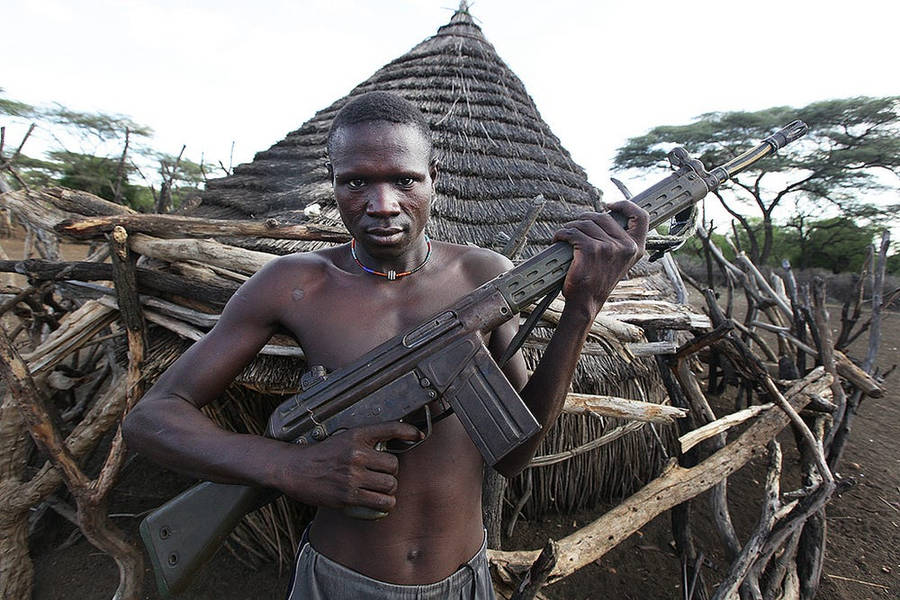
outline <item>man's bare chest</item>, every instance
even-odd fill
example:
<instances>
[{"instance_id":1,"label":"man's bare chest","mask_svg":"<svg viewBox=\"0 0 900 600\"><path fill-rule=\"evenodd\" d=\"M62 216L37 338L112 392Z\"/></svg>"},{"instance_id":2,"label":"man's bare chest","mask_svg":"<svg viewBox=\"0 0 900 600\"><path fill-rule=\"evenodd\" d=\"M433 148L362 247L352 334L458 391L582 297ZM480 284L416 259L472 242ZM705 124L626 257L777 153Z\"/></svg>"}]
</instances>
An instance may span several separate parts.
<instances>
[{"instance_id":1,"label":"man's bare chest","mask_svg":"<svg viewBox=\"0 0 900 600\"><path fill-rule=\"evenodd\" d=\"M330 371L350 363L380 344L411 329L448 306L469 290L467 285L460 281L449 281L442 285L406 285L402 282L378 282L374 285L342 285L322 286L313 293L304 295L303 299L283 317L283 324L299 341L310 364L323 365Z\"/></svg>"}]
</instances>

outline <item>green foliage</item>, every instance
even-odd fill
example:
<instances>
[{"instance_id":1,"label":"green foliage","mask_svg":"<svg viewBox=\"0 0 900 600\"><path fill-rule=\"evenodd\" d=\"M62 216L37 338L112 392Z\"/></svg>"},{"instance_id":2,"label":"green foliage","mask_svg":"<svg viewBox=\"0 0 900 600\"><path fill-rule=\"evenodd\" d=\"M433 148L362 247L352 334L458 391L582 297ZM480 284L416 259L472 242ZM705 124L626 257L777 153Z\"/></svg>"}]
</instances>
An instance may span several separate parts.
<instances>
[{"instance_id":1,"label":"green foliage","mask_svg":"<svg viewBox=\"0 0 900 600\"><path fill-rule=\"evenodd\" d=\"M866 259L868 249L878 232L878 227L874 225L861 225L846 217L834 217L808 223L805 228L799 227L784 230L787 243L781 255L791 260L792 265L802 269L809 268L817 268L830 269L833 273L848 272L858 272Z\"/></svg>"},{"instance_id":2,"label":"green foliage","mask_svg":"<svg viewBox=\"0 0 900 600\"><path fill-rule=\"evenodd\" d=\"M151 128L136 123L126 116L122 115L99 112L94 113L75 111L55 103L53 106L42 111L41 116L47 122L58 125L86 136L91 136L100 141L104 141L124 139L126 129L133 137L150 137L153 132Z\"/></svg>"},{"instance_id":3,"label":"green foliage","mask_svg":"<svg viewBox=\"0 0 900 600\"><path fill-rule=\"evenodd\" d=\"M35 108L31 105L5 98L0 97L0 115L22 118L24 119L35 118L38 114ZM2 93L4 89L0 88L0 93Z\"/></svg>"},{"instance_id":4,"label":"green foliage","mask_svg":"<svg viewBox=\"0 0 900 600\"><path fill-rule=\"evenodd\" d=\"M119 181L120 161L112 158L62 151L55 151L48 153L51 160L50 167L55 174L54 183L68 188L86 191L110 201L116 201L116 186ZM121 166L124 171L124 176L120 184L119 199L122 203L136 208L133 204L140 188L128 182L127 176L133 169L126 164Z\"/></svg>"},{"instance_id":5,"label":"green foliage","mask_svg":"<svg viewBox=\"0 0 900 600\"><path fill-rule=\"evenodd\" d=\"M721 164L747 150L780 127L797 118L806 122L810 129L806 136L739 175L716 194L724 206L739 223L746 237L746 250L756 262L765 262L773 251L775 233L773 212L788 199L794 204L793 209L821 217L829 212L822 207L829 206L844 216L864 219L869 223L886 223L898 218L898 206L876 207L866 201L867 193L897 188L896 176L900 175L900 96L880 98L858 97L817 102L802 108L776 107L754 112L716 112L704 114L688 125L656 127L645 135L629 139L614 158L614 169L633 168L647 170L666 166L666 152L676 144L682 145L708 167ZM735 205L739 203L751 206L760 219L761 227L755 226Z\"/></svg>"},{"instance_id":6,"label":"green foliage","mask_svg":"<svg viewBox=\"0 0 900 600\"><path fill-rule=\"evenodd\" d=\"M59 104L39 107L2 97L0 87L0 113L21 122L32 122L51 132L56 146L39 159L20 153L11 163L20 178L9 183L33 186L59 185L89 192L111 201L117 201L143 212L151 212L162 204L167 208L176 208L203 186L204 178L200 166L192 161L157 152L140 142L152 135L152 129L135 122L127 116L112 113L76 111ZM145 171L158 170L161 190L157 192L138 167L139 162ZM138 175L148 184L142 187L131 182ZM66 145L78 145L79 151L70 150ZM167 202L161 204L157 199L164 194Z\"/></svg>"},{"instance_id":7,"label":"green foliage","mask_svg":"<svg viewBox=\"0 0 900 600\"><path fill-rule=\"evenodd\" d=\"M892 275L900 276L900 252L887 257L886 272Z\"/></svg>"}]
</instances>

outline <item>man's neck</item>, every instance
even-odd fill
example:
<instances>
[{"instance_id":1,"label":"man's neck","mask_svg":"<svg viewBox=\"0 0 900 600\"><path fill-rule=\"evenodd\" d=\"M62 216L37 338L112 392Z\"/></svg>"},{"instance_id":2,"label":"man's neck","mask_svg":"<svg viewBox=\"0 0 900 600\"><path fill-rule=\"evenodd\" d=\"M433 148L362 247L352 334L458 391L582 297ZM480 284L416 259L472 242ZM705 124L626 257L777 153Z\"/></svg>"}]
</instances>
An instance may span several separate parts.
<instances>
[{"instance_id":1,"label":"man's neck","mask_svg":"<svg viewBox=\"0 0 900 600\"><path fill-rule=\"evenodd\" d=\"M424 267L431 257L431 243L426 236L422 235L411 245L412 247L395 256L387 255L374 256L360 243L353 243L351 252L357 267L372 274L381 276L402 278Z\"/></svg>"}]
</instances>

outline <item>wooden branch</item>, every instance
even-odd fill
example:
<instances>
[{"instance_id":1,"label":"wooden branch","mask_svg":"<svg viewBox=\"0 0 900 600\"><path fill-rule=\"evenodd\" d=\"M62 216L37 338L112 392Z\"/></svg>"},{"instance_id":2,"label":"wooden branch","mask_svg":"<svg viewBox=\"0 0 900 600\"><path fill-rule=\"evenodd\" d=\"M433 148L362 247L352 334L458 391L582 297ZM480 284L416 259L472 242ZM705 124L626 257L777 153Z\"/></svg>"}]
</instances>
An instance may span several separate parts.
<instances>
[{"instance_id":1,"label":"wooden branch","mask_svg":"<svg viewBox=\"0 0 900 600\"><path fill-rule=\"evenodd\" d=\"M767 389L776 402L789 417L796 431L807 447L808 451L814 460L820 476L824 482L833 484L833 476L830 469L826 463L821 442L817 440L807 425L778 389L773 380L767 377L764 382Z\"/></svg>"},{"instance_id":2,"label":"wooden branch","mask_svg":"<svg viewBox=\"0 0 900 600\"><path fill-rule=\"evenodd\" d=\"M13 297L6 300L0 305L0 316L1 316L14 308L18 303L23 301L30 296L35 295L42 295L50 284L49 283L45 283L38 286L30 286L16 293ZM2 259L5 261L9 259Z\"/></svg>"},{"instance_id":3,"label":"wooden branch","mask_svg":"<svg viewBox=\"0 0 900 600\"><path fill-rule=\"evenodd\" d=\"M678 267L670 252L666 252L663 256L660 261L667 276L672 284L676 294L676 302L679 304L686 304L688 301L688 293Z\"/></svg>"},{"instance_id":4,"label":"wooden branch","mask_svg":"<svg viewBox=\"0 0 900 600\"><path fill-rule=\"evenodd\" d=\"M137 214L132 210L122 205L104 200L87 192L51 187L33 191L19 190L0 195L0 205L14 213L24 222L45 230L52 231L56 224L67 219L89 216Z\"/></svg>"},{"instance_id":5,"label":"wooden branch","mask_svg":"<svg viewBox=\"0 0 900 600\"><path fill-rule=\"evenodd\" d=\"M192 260L198 260L208 264L244 273L252 274L279 255L249 250L209 240L183 239L164 240L141 234L130 235L130 248L140 254L170 262Z\"/></svg>"},{"instance_id":6,"label":"wooden branch","mask_svg":"<svg viewBox=\"0 0 900 600\"><path fill-rule=\"evenodd\" d=\"M115 597L124 600L139 600L143 573L143 559L140 551L125 541L121 533L110 522L105 509L106 493L99 493L96 485L84 473L53 422L36 387L25 363L11 344L5 332L0 327L0 372L12 394L28 428L29 433L37 446L60 472L68 488L75 498L78 509L78 521L87 539L98 548L108 553L118 563L120 574L120 584Z\"/></svg>"},{"instance_id":7,"label":"wooden branch","mask_svg":"<svg viewBox=\"0 0 900 600\"><path fill-rule=\"evenodd\" d=\"M95 335L107 327L115 318L115 313L95 302L88 302L69 314L61 323L60 327L47 336L43 343L32 351L21 355L28 364L29 372L35 375L42 374L48 371L61 361L83 346Z\"/></svg>"},{"instance_id":8,"label":"wooden branch","mask_svg":"<svg viewBox=\"0 0 900 600\"><path fill-rule=\"evenodd\" d=\"M675 360L682 360L700 351L705 348L715 344L730 333L734 328L734 322L729 319L712 331L708 333L698 336L679 347L675 354Z\"/></svg>"},{"instance_id":9,"label":"wooden branch","mask_svg":"<svg viewBox=\"0 0 900 600\"><path fill-rule=\"evenodd\" d=\"M204 336L205 332L195 328L177 319L171 318L153 311L147 310L143 312L146 320L161 326L191 341L197 341ZM260 350L259 354L305 358L301 347L295 346L288 346L267 344ZM97 299L99 303L110 308L118 309L118 305L114 299L107 297L102 297Z\"/></svg>"},{"instance_id":10,"label":"wooden branch","mask_svg":"<svg viewBox=\"0 0 900 600\"><path fill-rule=\"evenodd\" d=\"M215 270L210 266L197 261L176 261L168 264L168 268L169 272L182 277L189 281L223 289L235 290L241 285L233 279L223 277L217 274Z\"/></svg>"},{"instance_id":11,"label":"wooden branch","mask_svg":"<svg viewBox=\"0 0 900 600\"><path fill-rule=\"evenodd\" d=\"M600 557L660 513L708 489L737 470L753 457L790 421L783 411L768 411L735 440L694 467L687 469L673 465L653 481L592 523L559 541L559 560L548 580L551 584ZM786 394L795 410L804 407L811 394L827 394L832 377L819 368L796 382ZM540 552L535 551L489 551L490 563L521 573L534 562Z\"/></svg>"},{"instance_id":12,"label":"wooden branch","mask_svg":"<svg viewBox=\"0 0 900 600\"><path fill-rule=\"evenodd\" d=\"M747 421L772 408L775 404L769 403L761 405L756 405L740 410L708 423L679 437L679 442L683 454L701 442L712 437L720 434L734 427Z\"/></svg>"},{"instance_id":13,"label":"wooden branch","mask_svg":"<svg viewBox=\"0 0 900 600\"><path fill-rule=\"evenodd\" d=\"M867 255L861 268L861 271L854 285L854 293L843 303L841 311L841 328L835 346L836 348L841 349L845 348L849 345L852 332L861 315L861 309L864 298L866 276L870 269L874 267L874 244L869 244Z\"/></svg>"},{"instance_id":14,"label":"wooden branch","mask_svg":"<svg viewBox=\"0 0 900 600\"><path fill-rule=\"evenodd\" d=\"M604 339L610 339L625 342L646 342L643 331L640 327L623 322L612 316L604 315L601 308L601 313L597 315L591 327L590 335ZM563 298L557 298L552 302L543 315L544 319L554 324L558 323L565 305Z\"/></svg>"},{"instance_id":15,"label":"wooden branch","mask_svg":"<svg viewBox=\"0 0 900 600\"><path fill-rule=\"evenodd\" d=\"M634 421L625 425L617 427L601 436L577 447L558 453L533 457L528 466L530 468L543 467L560 463L592 450L596 449L643 427L645 423L638 421Z\"/></svg>"},{"instance_id":16,"label":"wooden branch","mask_svg":"<svg viewBox=\"0 0 900 600\"><path fill-rule=\"evenodd\" d=\"M782 267L785 271L787 287L793 315L793 330L797 341L804 344L807 340L807 325L801 309L797 285L795 277L789 261L785 258L782 262ZM806 350L800 349L796 354L795 364L796 368L799 373L805 372L806 368Z\"/></svg>"},{"instance_id":17,"label":"wooden branch","mask_svg":"<svg viewBox=\"0 0 900 600\"><path fill-rule=\"evenodd\" d=\"M653 327L663 329L676 329L705 330L713 328L709 318L694 311L688 306L675 304L664 301L627 301L611 302L607 301L601 309L601 314L613 317L619 320L643 327Z\"/></svg>"},{"instance_id":18,"label":"wooden branch","mask_svg":"<svg viewBox=\"0 0 900 600\"><path fill-rule=\"evenodd\" d=\"M674 355L678 348L676 342L672 341L660 341L656 342L634 343L624 344L629 353L633 356L638 357L662 355ZM602 354L608 354L607 351Z\"/></svg>"},{"instance_id":19,"label":"wooden branch","mask_svg":"<svg viewBox=\"0 0 900 600\"><path fill-rule=\"evenodd\" d=\"M521 581L517 590L509 600L533 600L536 596L541 587L545 584L550 574L555 567L558 559L559 551L558 544L550 538L538 557L532 565Z\"/></svg>"},{"instance_id":20,"label":"wooden branch","mask_svg":"<svg viewBox=\"0 0 900 600\"><path fill-rule=\"evenodd\" d=\"M22 487L21 482L25 479L28 460L28 452L31 446L23 419L16 407L16 401L12 394L5 392L0 405L0 448L4 448L0 455L0 597L9 599L32 598L33 566L28 547L30 506L24 506L17 500L21 497Z\"/></svg>"},{"instance_id":21,"label":"wooden branch","mask_svg":"<svg viewBox=\"0 0 900 600\"><path fill-rule=\"evenodd\" d=\"M672 370L693 412L696 422L715 422L716 417L700 388L698 381L690 369L688 360L684 354L680 354ZM737 556L740 546L729 511L727 499L727 481L724 479L716 484L710 498L715 524L724 545L730 556ZM705 295L708 303L711 307L710 314L712 321L719 326L725 325L727 322L715 303L714 296L711 290L706 290ZM726 439L723 433L712 437L712 448L717 451L725 446Z\"/></svg>"},{"instance_id":22,"label":"wooden branch","mask_svg":"<svg viewBox=\"0 0 900 600\"><path fill-rule=\"evenodd\" d=\"M780 480L782 468L782 454L780 446L774 438L768 445L769 455L769 462L765 486L765 499L760 519L754 532L743 547L737 559L733 561L725 578L719 585L712 600L726 600L735 597L739 588L746 578L759 554L775 522L777 509L781 506L780 497Z\"/></svg>"},{"instance_id":23,"label":"wooden branch","mask_svg":"<svg viewBox=\"0 0 900 600\"><path fill-rule=\"evenodd\" d=\"M676 419L685 417L689 412L685 409L676 407L609 396L569 393L566 397L563 412L574 414L587 414L649 422L668 424L674 423Z\"/></svg>"},{"instance_id":24,"label":"wooden branch","mask_svg":"<svg viewBox=\"0 0 900 600\"><path fill-rule=\"evenodd\" d=\"M126 329L128 346L128 364L126 382L126 402L120 418L121 423L143 394L142 373L146 348L146 326L138 297L134 257L130 255L127 244L128 234L124 228L117 226L112 233L110 243L115 285L120 315ZM105 462L102 467L93 490L97 502L102 502L109 492L117 479L125 457L125 450L121 425L115 433Z\"/></svg>"},{"instance_id":25,"label":"wooden branch","mask_svg":"<svg viewBox=\"0 0 900 600\"><path fill-rule=\"evenodd\" d=\"M887 260L887 253L890 246L890 231L886 229L882 232L881 243L878 258L878 262L874 270L872 300L872 310L869 341L864 369L868 374L873 371L880 343L881 330L880 325L882 310L882 301Z\"/></svg>"},{"instance_id":26,"label":"wooden branch","mask_svg":"<svg viewBox=\"0 0 900 600\"><path fill-rule=\"evenodd\" d=\"M66 480L80 486L87 486L89 481L82 471L77 461L66 446L49 413L27 367L26 363L11 344L5 331L0 326L0 372L15 400L16 407L21 413L36 445L50 458L54 465L63 473Z\"/></svg>"},{"instance_id":27,"label":"wooden branch","mask_svg":"<svg viewBox=\"0 0 900 600\"><path fill-rule=\"evenodd\" d=\"M143 294L138 296L141 304L162 314L201 327L209 329L217 323L220 315L216 313L209 313L191 309L153 296ZM115 296L115 289L98 284L84 282L69 282L71 286L94 293L91 297L96 298L98 294L104 296ZM117 304L113 308L117 308Z\"/></svg>"},{"instance_id":28,"label":"wooden branch","mask_svg":"<svg viewBox=\"0 0 900 600\"><path fill-rule=\"evenodd\" d=\"M777 363L778 359L775 354L769 347L765 340L754 331L746 326L737 321L733 321L736 328L739 330L751 339L756 342L768 359ZM760 322L753 321L751 325L755 326Z\"/></svg>"},{"instance_id":29,"label":"wooden branch","mask_svg":"<svg viewBox=\"0 0 900 600\"><path fill-rule=\"evenodd\" d=\"M528 210L514 233L510 238L500 253L512 260L519 254L527 239L527 235L534 225L547 201L541 193L532 199Z\"/></svg>"},{"instance_id":30,"label":"wooden branch","mask_svg":"<svg viewBox=\"0 0 900 600\"><path fill-rule=\"evenodd\" d=\"M873 290L871 324L870 335L866 358L862 371L867 374L873 371L880 343L880 331L881 311L884 305L881 301L883 290L888 251L890 242L889 231L885 230L882 235L881 245L873 275ZM844 419L835 426L835 431L829 450L829 465L836 469L842 456L846 442L852 429L852 424L862 395L858 392L850 397ZM864 389L857 384L857 390Z\"/></svg>"},{"instance_id":31,"label":"wooden branch","mask_svg":"<svg viewBox=\"0 0 900 600\"><path fill-rule=\"evenodd\" d=\"M843 353L835 349L833 353L835 364L836 372L844 379L853 385L867 396L874 398L880 398L884 396L885 392L884 386L881 384L864 369L859 367L854 363Z\"/></svg>"},{"instance_id":32,"label":"wooden branch","mask_svg":"<svg viewBox=\"0 0 900 600\"><path fill-rule=\"evenodd\" d=\"M134 214L97 217L73 218L62 220L55 224L54 230L61 235L81 240L97 238L113 230L117 226L123 227L131 233L148 234L165 238L180 237L204 237L223 236L301 240L310 240L342 243L350 240L350 236L344 228L310 224L305 225L282 223L275 219L268 219L259 221L217 219L210 219L164 214Z\"/></svg>"},{"instance_id":33,"label":"wooden branch","mask_svg":"<svg viewBox=\"0 0 900 600\"><path fill-rule=\"evenodd\" d=\"M34 259L20 261L0 261L0 272L16 272L38 281L48 280L53 281L71 280L80 281L109 281L113 280L112 265L105 263L83 262L53 262ZM224 289L200 283L191 282L172 274L138 267L136 272L139 288L149 289L159 293L185 297L220 306L224 305L233 293L235 289Z\"/></svg>"},{"instance_id":34,"label":"wooden branch","mask_svg":"<svg viewBox=\"0 0 900 600\"><path fill-rule=\"evenodd\" d=\"M66 447L79 460L93 449L99 440L116 422L125 400L125 385L118 379L114 379L96 401L89 411L65 440ZM16 502L25 507L33 506L54 492L63 481L60 472L48 461L25 485L22 493L16 498Z\"/></svg>"},{"instance_id":35,"label":"wooden branch","mask_svg":"<svg viewBox=\"0 0 900 600\"><path fill-rule=\"evenodd\" d=\"M769 323L758 321L753 321L750 325L773 332L789 341L801 350L813 356L818 356L818 351L791 334L789 328L780 326L773 325Z\"/></svg>"},{"instance_id":36,"label":"wooden branch","mask_svg":"<svg viewBox=\"0 0 900 600\"><path fill-rule=\"evenodd\" d=\"M838 424L842 422L846 406L846 396L837 375L834 356L834 347L829 319L825 304L825 284L823 278L815 277L813 283L813 300L814 310L813 314L815 326L819 339L819 359L824 367L834 378L832 389L833 400L837 406L834 416L834 424ZM830 445L836 430L836 426L827 434L826 445Z\"/></svg>"}]
</instances>

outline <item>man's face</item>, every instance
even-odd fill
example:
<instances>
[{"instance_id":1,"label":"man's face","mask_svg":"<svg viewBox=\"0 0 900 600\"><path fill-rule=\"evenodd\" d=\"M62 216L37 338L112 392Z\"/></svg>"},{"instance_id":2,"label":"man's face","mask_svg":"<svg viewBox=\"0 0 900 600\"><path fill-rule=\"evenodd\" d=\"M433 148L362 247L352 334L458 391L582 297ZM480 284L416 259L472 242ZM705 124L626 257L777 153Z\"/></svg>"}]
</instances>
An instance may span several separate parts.
<instances>
[{"instance_id":1,"label":"man's face","mask_svg":"<svg viewBox=\"0 0 900 600\"><path fill-rule=\"evenodd\" d=\"M344 225L370 255L388 257L402 255L407 249L416 248L430 214L430 206L436 172L430 157L429 144L414 126L381 121L375 121L341 127L334 137L330 155L334 193Z\"/></svg>"}]
</instances>

